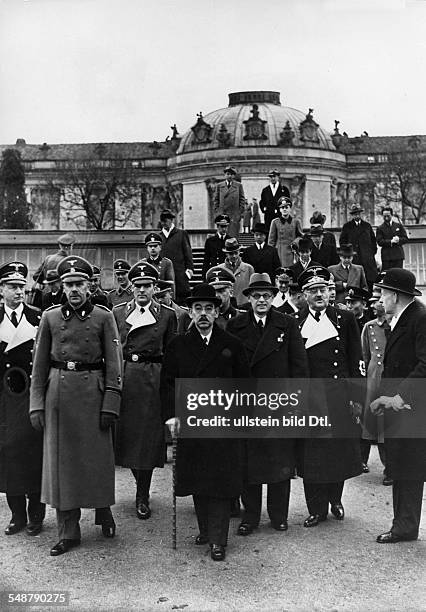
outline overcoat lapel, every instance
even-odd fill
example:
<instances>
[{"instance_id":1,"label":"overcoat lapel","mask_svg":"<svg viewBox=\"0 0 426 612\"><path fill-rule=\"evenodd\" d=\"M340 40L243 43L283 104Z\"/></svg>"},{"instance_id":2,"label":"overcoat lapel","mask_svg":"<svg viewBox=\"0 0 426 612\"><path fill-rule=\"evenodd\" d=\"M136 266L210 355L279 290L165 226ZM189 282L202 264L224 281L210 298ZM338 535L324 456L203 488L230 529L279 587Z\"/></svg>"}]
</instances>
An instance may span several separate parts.
<instances>
[{"instance_id":1,"label":"overcoat lapel","mask_svg":"<svg viewBox=\"0 0 426 612\"><path fill-rule=\"evenodd\" d=\"M210 341L207 347L204 346L200 334L194 325L187 333L189 341L189 347L195 359L196 366L194 372L194 377L198 377L207 368L209 364L217 358L219 353L225 347L220 331L214 323L214 325Z\"/></svg>"},{"instance_id":2,"label":"overcoat lapel","mask_svg":"<svg viewBox=\"0 0 426 612\"><path fill-rule=\"evenodd\" d=\"M413 308L412 304L416 303L414 302L407 308L401 316L393 330L388 337L387 342L385 348L385 355L388 353L394 343L405 333L407 325L407 320L410 316Z\"/></svg>"}]
</instances>

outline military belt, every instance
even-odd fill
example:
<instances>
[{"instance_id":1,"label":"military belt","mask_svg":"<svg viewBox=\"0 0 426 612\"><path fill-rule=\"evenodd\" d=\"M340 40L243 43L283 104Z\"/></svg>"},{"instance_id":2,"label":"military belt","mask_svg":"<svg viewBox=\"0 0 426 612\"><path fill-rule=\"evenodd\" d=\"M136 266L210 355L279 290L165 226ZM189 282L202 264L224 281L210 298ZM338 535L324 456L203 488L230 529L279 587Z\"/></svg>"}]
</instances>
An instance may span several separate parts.
<instances>
[{"instance_id":1,"label":"military belt","mask_svg":"<svg viewBox=\"0 0 426 612\"><path fill-rule=\"evenodd\" d=\"M86 363L75 361L53 361L49 362L51 367L58 369L70 371L83 371L102 370L104 367L104 362Z\"/></svg>"},{"instance_id":2,"label":"military belt","mask_svg":"<svg viewBox=\"0 0 426 612\"><path fill-rule=\"evenodd\" d=\"M142 355L135 353L126 355L125 360L129 362L140 363L162 363L163 358L161 357L163 356L155 356L151 357Z\"/></svg>"}]
</instances>

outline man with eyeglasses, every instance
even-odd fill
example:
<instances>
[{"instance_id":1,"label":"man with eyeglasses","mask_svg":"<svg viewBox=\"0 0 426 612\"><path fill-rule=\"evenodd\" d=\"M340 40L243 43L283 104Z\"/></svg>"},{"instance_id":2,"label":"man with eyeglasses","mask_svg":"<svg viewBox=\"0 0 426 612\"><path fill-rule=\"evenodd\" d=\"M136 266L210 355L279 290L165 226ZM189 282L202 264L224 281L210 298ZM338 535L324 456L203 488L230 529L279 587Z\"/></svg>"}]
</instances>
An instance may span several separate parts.
<instances>
[{"instance_id":1,"label":"man with eyeglasses","mask_svg":"<svg viewBox=\"0 0 426 612\"><path fill-rule=\"evenodd\" d=\"M251 375L242 342L216 325L221 301L216 295L213 287L203 282L195 286L187 302L193 324L185 334L177 335L168 346L165 354L161 376L161 391L163 418L174 436L178 434L180 427L179 417L175 417L175 380L179 378L247 378ZM176 495L181 496L192 495L200 533L195 540L196 545L210 544L212 560L223 561L225 557L231 510L231 500L239 496L242 488L243 468L241 459L242 441L235 439L184 439L179 438L177 445L176 476Z\"/></svg>"},{"instance_id":2,"label":"man with eyeglasses","mask_svg":"<svg viewBox=\"0 0 426 612\"><path fill-rule=\"evenodd\" d=\"M353 418L359 417L363 409L359 403L362 399L362 391L353 388L348 379L361 377L364 371L359 330L353 314L344 310L339 310L329 305L329 288L330 272L321 266L308 268L299 278L298 282L306 297L308 307L294 316L298 321L308 357L310 378L332 379L325 389L325 397L320 408L327 410L331 424L339 422L343 426L351 427ZM361 461L359 441L356 437L343 439L333 438L328 439L308 438L303 440L298 457L298 474L303 477L305 496L309 514L303 525L308 528L316 526L327 519L330 504L331 512L337 520L343 520L345 515L342 500L344 481L361 473Z\"/></svg>"},{"instance_id":3,"label":"man with eyeglasses","mask_svg":"<svg viewBox=\"0 0 426 612\"><path fill-rule=\"evenodd\" d=\"M249 359L251 378L304 378L308 376L307 359L298 327L293 317L280 313L272 307L273 296L279 291L271 282L267 273L255 273L251 276L249 286L243 291L250 301L250 310L229 320L226 330L240 339L243 344ZM295 463L295 439L248 439L245 444L245 481L242 496L245 511L237 533L242 536L248 536L259 525L261 513L262 497L262 484L268 484L267 507L272 529L285 532L288 528L288 513L290 493L290 479L294 475Z\"/></svg>"}]
</instances>

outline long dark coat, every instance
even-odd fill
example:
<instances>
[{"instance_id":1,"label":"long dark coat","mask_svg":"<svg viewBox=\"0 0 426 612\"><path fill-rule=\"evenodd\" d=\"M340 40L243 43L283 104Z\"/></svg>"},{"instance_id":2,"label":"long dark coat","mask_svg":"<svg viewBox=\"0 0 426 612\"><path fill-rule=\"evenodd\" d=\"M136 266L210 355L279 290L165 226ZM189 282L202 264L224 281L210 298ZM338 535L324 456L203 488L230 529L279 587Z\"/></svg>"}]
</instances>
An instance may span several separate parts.
<instances>
[{"instance_id":1,"label":"long dark coat","mask_svg":"<svg viewBox=\"0 0 426 612\"><path fill-rule=\"evenodd\" d=\"M393 396L399 393L403 400L411 406L411 411L406 410L396 413L390 410L385 410L385 433L386 471L389 476L395 480L426 480L426 438L419 439L413 437L403 438L386 438L386 427L399 425L412 435L414 431L419 431L415 425L417 418L424 432L425 415L425 389L424 380L426 376L426 309L422 303L415 300L402 314L388 338L385 350L384 365L380 395ZM415 379L423 379L415 383Z\"/></svg>"},{"instance_id":2,"label":"long dark coat","mask_svg":"<svg viewBox=\"0 0 426 612\"><path fill-rule=\"evenodd\" d=\"M405 255L403 245L408 242L408 237L405 229L402 224L393 221L389 224L385 222L377 227L376 235L377 243L381 248L381 258L382 264L387 263L388 267L392 267L391 262L398 260L405 260ZM399 236L399 241L396 245L391 243L392 237Z\"/></svg>"},{"instance_id":3,"label":"long dark coat","mask_svg":"<svg viewBox=\"0 0 426 612\"><path fill-rule=\"evenodd\" d=\"M123 390L116 446L116 463L121 466L146 470L164 466L164 427L161 414L160 396L159 392L161 363L139 362L128 361L133 353L149 358L162 358L166 347L176 332L176 316L173 309L152 301L150 309L156 323L135 328L125 321L135 309L135 300L121 305L114 308L113 312L117 325L123 350L124 364Z\"/></svg>"},{"instance_id":4,"label":"long dark coat","mask_svg":"<svg viewBox=\"0 0 426 612\"><path fill-rule=\"evenodd\" d=\"M40 311L30 306L24 304L23 316L17 330L18 335L25 316L26 321L34 328L33 337L22 342L6 352L8 343L1 339L1 325L5 316L4 306L0 306L0 491L13 495L21 495L27 493L38 493L41 489L41 480L43 435L32 428L29 417L29 390L32 367L34 340L41 316ZM28 329L29 336L32 330Z\"/></svg>"},{"instance_id":5,"label":"long dark coat","mask_svg":"<svg viewBox=\"0 0 426 612\"><path fill-rule=\"evenodd\" d=\"M343 225L342 231L340 237L340 245L347 244L352 244L356 253L352 262L363 266L367 281L370 285L376 281L378 273L375 257L377 250L377 244L375 235L371 225L362 219L358 226L353 219Z\"/></svg>"},{"instance_id":6,"label":"long dark coat","mask_svg":"<svg viewBox=\"0 0 426 612\"><path fill-rule=\"evenodd\" d=\"M207 272L211 267L214 267L225 261L225 254L223 251L225 244L225 240L231 237L228 233L222 237L217 233L216 234L207 238L204 247L204 254L202 270L202 276L204 280Z\"/></svg>"},{"instance_id":7,"label":"long dark coat","mask_svg":"<svg viewBox=\"0 0 426 612\"><path fill-rule=\"evenodd\" d=\"M189 280L185 272L188 269L193 270L193 262L192 251L189 238L186 231L174 227L170 232L167 238L162 231L161 236L163 241L162 248L162 255L172 261L175 274L175 296L177 301L180 302L190 295L190 289Z\"/></svg>"},{"instance_id":8,"label":"long dark coat","mask_svg":"<svg viewBox=\"0 0 426 612\"><path fill-rule=\"evenodd\" d=\"M255 378L304 378L308 376L308 367L306 354L301 336L296 322L292 317L279 313L272 308L267 316L267 322L262 335L257 327L252 311L244 313L230 320L227 325L227 331L241 339L249 359L251 376ZM271 483L283 481L293 476L295 465L295 439L248 439L246 443L247 463L247 474L249 483Z\"/></svg>"},{"instance_id":9,"label":"long dark coat","mask_svg":"<svg viewBox=\"0 0 426 612\"><path fill-rule=\"evenodd\" d=\"M312 248L311 256L313 260L317 261L321 265L324 267L328 267L339 263L339 256L338 256L335 244L325 242L324 238L319 248L315 244Z\"/></svg>"},{"instance_id":10,"label":"long dark coat","mask_svg":"<svg viewBox=\"0 0 426 612\"><path fill-rule=\"evenodd\" d=\"M348 311L338 310L328 305L326 314L338 332L338 336L326 340L307 349L307 353L311 378L327 378L335 380L335 384L327 390L330 400L327 405L331 423L344 420L351 421L348 401L363 401L363 394L345 384L344 379L361 377L363 366L360 336L354 315ZM298 474L308 481L315 482L338 482L358 475L362 472L361 465L359 438L335 439L313 439L302 440L298 446ZM307 308L295 315L302 330L309 312ZM336 397L340 399L336 413Z\"/></svg>"},{"instance_id":11,"label":"long dark coat","mask_svg":"<svg viewBox=\"0 0 426 612\"><path fill-rule=\"evenodd\" d=\"M114 317L109 310L101 306L94 306L88 301L75 311L67 304L50 308L43 313L37 337L30 394L30 412L44 410L46 423L44 431L42 488L41 500L60 510L79 508L101 508L114 504L115 466L111 430L101 431L100 426L100 415L104 412L119 415L122 363L121 348ZM64 370L51 367L51 361L77 361L83 363L97 363L104 360L104 369L88 371Z\"/></svg>"},{"instance_id":12,"label":"long dark coat","mask_svg":"<svg viewBox=\"0 0 426 612\"><path fill-rule=\"evenodd\" d=\"M175 378L249 378L250 370L244 348L239 340L214 325L209 344L205 346L197 329L193 326L184 334L176 336L167 347L161 375L161 395L164 422L174 415ZM177 495L182 496L193 494L223 498L235 498L241 493L243 476L242 441L237 439L216 439L179 439L177 446Z\"/></svg>"},{"instance_id":13,"label":"long dark coat","mask_svg":"<svg viewBox=\"0 0 426 612\"><path fill-rule=\"evenodd\" d=\"M279 216L278 201L282 196L290 197L289 189L285 186L279 184L275 194L272 193L271 186L269 185L262 189L259 206L264 215L264 221L267 229L269 232L271 221L275 218Z\"/></svg>"},{"instance_id":14,"label":"long dark coat","mask_svg":"<svg viewBox=\"0 0 426 612\"><path fill-rule=\"evenodd\" d=\"M243 251L241 257L243 261L253 266L255 273L267 273L273 282L275 279L275 270L281 266L281 262L276 248L265 243L262 249L260 249L254 244Z\"/></svg>"}]
</instances>

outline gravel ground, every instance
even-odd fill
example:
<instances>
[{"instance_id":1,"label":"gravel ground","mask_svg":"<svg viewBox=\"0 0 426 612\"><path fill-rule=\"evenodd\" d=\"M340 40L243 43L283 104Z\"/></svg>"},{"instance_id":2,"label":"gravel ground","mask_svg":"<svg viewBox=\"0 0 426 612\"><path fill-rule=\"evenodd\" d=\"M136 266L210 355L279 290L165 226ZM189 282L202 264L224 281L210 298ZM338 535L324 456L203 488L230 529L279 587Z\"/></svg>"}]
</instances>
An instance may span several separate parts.
<instances>
[{"instance_id":1,"label":"gravel ground","mask_svg":"<svg viewBox=\"0 0 426 612\"><path fill-rule=\"evenodd\" d=\"M58 558L49 557L49 548L57 541L54 510L49 509L41 536L31 538L23 532L11 537L0 535L0 577L3 594L0 610L16 610L17 606L5 605L5 593L10 590L39 591L70 591L70 610L142 610L164 612L171 610L199 611L204 610L234 610L291 611L295 610L336 611L426 610L426 553L424 525L418 541L386 545L376 544L375 536L391 527L391 487L382 486L382 471L376 448L372 448L370 464L371 472L346 483L343 501L347 513L342 523L332 518L315 528L307 529L302 526L306 513L301 479L293 480L288 533L272 531L264 512L260 528L246 539L235 535L239 519L232 519L226 562L212 562L207 547L195 547L196 521L190 498L178 498L178 539L177 552L171 548L171 465L155 472L152 488L152 518L147 521L139 521L134 514L134 485L129 470L117 468L117 503L113 509L117 525L117 537L107 541L94 524L94 511L84 510L82 520L82 546ZM8 524L9 512L4 497L0 507L1 526ZM33 609L62 609L37 606Z\"/></svg>"}]
</instances>

